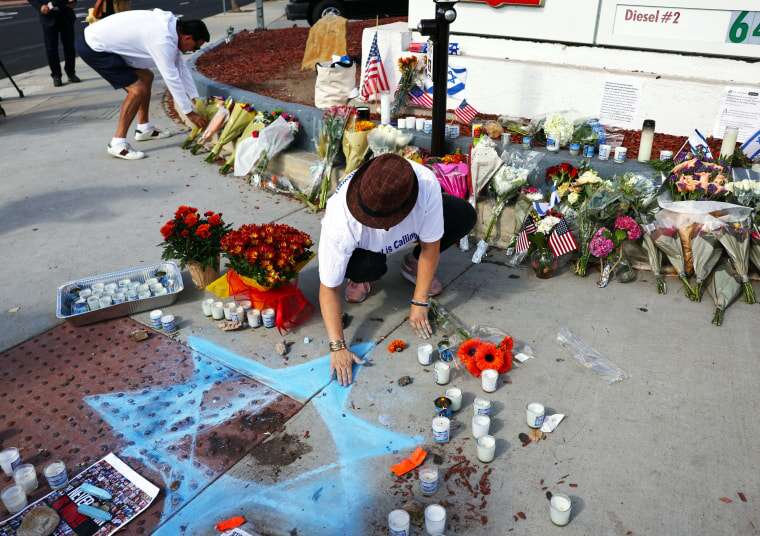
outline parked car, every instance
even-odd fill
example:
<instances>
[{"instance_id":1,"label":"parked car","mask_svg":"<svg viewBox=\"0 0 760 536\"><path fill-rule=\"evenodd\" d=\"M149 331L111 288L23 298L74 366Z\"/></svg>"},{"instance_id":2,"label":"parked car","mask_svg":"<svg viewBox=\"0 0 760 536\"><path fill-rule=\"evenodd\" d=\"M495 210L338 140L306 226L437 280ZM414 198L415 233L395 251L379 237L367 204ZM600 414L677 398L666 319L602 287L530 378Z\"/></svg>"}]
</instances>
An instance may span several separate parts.
<instances>
[{"instance_id":1,"label":"parked car","mask_svg":"<svg viewBox=\"0 0 760 536\"><path fill-rule=\"evenodd\" d=\"M323 16L333 14L352 19L362 19L391 16L400 16L408 14L408 0L289 0L286 9L286 15L289 20L300 20L305 19L312 25Z\"/></svg>"}]
</instances>

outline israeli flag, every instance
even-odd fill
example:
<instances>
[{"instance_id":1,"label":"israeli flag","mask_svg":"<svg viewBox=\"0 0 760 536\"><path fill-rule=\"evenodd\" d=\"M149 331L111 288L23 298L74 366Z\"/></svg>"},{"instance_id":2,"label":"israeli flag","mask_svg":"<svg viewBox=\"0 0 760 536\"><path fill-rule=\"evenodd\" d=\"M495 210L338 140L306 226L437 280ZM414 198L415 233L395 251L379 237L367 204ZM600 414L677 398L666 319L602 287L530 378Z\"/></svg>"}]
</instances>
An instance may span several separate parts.
<instances>
[{"instance_id":1,"label":"israeli flag","mask_svg":"<svg viewBox=\"0 0 760 536\"><path fill-rule=\"evenodd\" d=\"M533 207L535 211L539 216L543 217L549 210L554 207L549 203L534 201L533 203Z\"/></svg>"},{"instance_id":2,"label":"israeli flag","mask_svg":"<svg viewBox=\"0 0 760 536\"><path fill-rule=\"evenodd\" d=\"M696 128L693 133L689 136L688 142L690 146L693 153L699 153L704 155L711 159L714 158L707 143L705 136Z\"/></svg>"},{"instance_id":3,"label":"israeli flag","mask_svg":"<svg viewBox=\"0 0 760 536\"><path fill-rule=\"evenodd\" d=\"M760 129L747 139L747 140L741 147L742 151L749 159L753 160L760 157Z\"/></svg>"},{"instance_id":4,"label":"israeli flag","mask_svg":"<svg viewBox=\"0 0 760 536\"><path fill-rule=\"evenodd\" d=\"M447 92L449 97L455 97L457 96L462 97L461 93L465 90L465 86L467 75L467 69L464 67L460 68L449 66L448 69ZM432 81L428 79L425 83L425 90L431 93L433 92L433 85Z\"/></svg>"}]
</instances>

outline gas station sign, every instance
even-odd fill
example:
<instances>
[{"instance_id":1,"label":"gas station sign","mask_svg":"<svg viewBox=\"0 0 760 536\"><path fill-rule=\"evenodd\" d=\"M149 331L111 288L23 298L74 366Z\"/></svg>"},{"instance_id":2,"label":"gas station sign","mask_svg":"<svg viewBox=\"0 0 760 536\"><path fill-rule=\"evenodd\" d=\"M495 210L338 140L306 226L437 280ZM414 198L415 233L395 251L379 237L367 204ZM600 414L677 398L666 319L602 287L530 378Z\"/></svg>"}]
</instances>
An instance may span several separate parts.
<instances>
[{"instance_id":1,"label":"gas station sign","mask_svg":"<svg viewBox=\"0 0 760 536\"><path fill-rule=\"evenodd\" d=\"M465 0L466 2L477 3L486 3L492 7L513 6L522 6L539 7L543 7L545 0Z\"/></svg>"}]
</instances>

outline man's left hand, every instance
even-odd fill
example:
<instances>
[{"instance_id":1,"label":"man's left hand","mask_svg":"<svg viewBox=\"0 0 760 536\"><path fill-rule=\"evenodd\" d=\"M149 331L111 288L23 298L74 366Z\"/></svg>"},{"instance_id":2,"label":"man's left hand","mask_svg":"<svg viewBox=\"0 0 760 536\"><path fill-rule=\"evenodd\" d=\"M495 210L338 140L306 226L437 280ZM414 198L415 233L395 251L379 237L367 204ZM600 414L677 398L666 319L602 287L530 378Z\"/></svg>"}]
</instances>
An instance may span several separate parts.
<instances>
[{"instance_id":1,"label":"man's left hand","mask_svg":"<svg viewBox=\"0 0 760 536\"><path fill-rule=\"evenodd\" d=\"M432 331L428 317L428 308L420 306L412 305L410 311L409 322L417 335L424 339L429 339L432 335Z\"/></svg>"}]
</instances>

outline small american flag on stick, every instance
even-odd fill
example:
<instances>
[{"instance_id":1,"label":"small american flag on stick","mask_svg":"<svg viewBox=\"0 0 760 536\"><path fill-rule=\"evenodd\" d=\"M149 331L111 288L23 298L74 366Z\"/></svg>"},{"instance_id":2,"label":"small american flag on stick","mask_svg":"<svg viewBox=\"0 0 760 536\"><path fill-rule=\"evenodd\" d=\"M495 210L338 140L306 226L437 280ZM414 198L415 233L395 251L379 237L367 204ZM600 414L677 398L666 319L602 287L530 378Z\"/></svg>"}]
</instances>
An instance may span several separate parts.
<instances>
[{"instance_id":1,"label":"small american flag on stick","mask_svg":"<svg viewBox=\"0 0 760 536\"><path fill-rule=\"evenodd\" d=\"M388 81L379 52L378 42L378 35L376 30L372 43L365 68L365 72L361 90L361 95L365 101L369 101L372 96L379 93L389 91L389 85Z\"/></svg>"},{"instance_id":2,"label":"small american flag on stick","mask_svg":"<svg viewBox=\"0 0 760 536\"><path fill-rule=\"evenodd\" d=\"M535 233L537 229L534 219L530 213L524 221L522 228L518 236L516 247L516 252L521 253L528 251L530 244L529 235Z\"/></svg>"},{"instance_id":3,"label":"small american flag on stick","mask_svg":"<svg viewBox=\"0 0 760 536\"><path fill-rule=\"evenodd\" d=\"M409 92L409 100L415 105L419 107L426 108L432 108L433 104L433 100L431 96L426 92L422 90L419 86L414 86Z\"/></svg>"},{"instance_id":4,"label":"small american flag on stick","mask_svg":"<svg viewBox=\"0 0 760 536\"><path fill-rule=\"evenodd\" d=\"M569 253L578 249L578 245L565 219L563 218L556 224L551 233L548 240L548 244L555 257L559 257L565 254Z\"/></svg>"},{"instance_id":5,"label":"small american flag on stick","mask_svg":"<svg viewBox=\"0 0 760 536\"><path fill-rule=\"evenodd\" d=\"M477 117L478 111L465 100L463 100L460 104L455 110L455 116L460 123L468 125Z\"/></svg>"}]
</instances>

